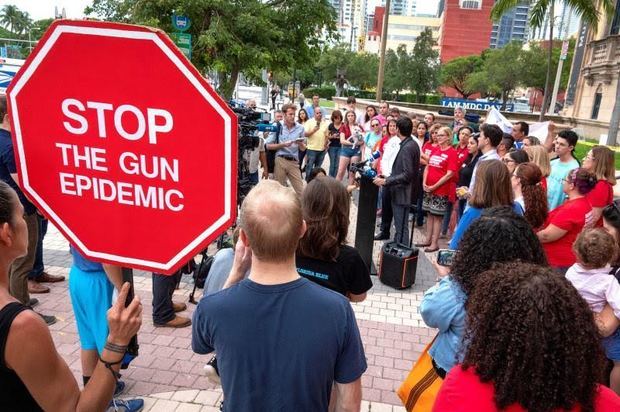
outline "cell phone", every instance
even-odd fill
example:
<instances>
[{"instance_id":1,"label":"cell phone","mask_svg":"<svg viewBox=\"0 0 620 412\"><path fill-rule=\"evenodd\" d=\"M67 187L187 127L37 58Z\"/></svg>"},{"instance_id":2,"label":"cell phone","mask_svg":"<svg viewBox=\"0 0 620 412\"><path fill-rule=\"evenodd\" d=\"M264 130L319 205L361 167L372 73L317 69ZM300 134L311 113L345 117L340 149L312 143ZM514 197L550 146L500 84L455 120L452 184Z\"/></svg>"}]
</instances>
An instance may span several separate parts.
<instances>
[{"instance_id":1,"label":"cell phone","mask_svg":"<svg viewBox=\"0 0 620 412\"><path fill-rule=\"evenodd\" d=\"M446 249L441 249L438 251L437 260L437 264L441 266L450 267L452 266L454 258L455 257L457 252L456 250Z\"/></svg>"},{"instance_id":2,"label":"cell phone","mask_svg":"<svg viewBox=\"0 0 620 412\"><path fill-rule=\"evenodd\" d=\"M298 143L304 142L306 140L303 138L297 138L295 141Z\"/></svg>"}]
</instances>

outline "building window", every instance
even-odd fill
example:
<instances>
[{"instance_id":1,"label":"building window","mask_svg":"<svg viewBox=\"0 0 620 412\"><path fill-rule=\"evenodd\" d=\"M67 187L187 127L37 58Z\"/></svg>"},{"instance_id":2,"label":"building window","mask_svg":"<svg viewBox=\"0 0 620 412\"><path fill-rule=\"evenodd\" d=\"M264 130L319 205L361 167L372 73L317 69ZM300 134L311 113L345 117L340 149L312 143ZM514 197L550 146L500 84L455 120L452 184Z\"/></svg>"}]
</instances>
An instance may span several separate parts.
<instances>
[{"instance_id":1,"label":"building window","mask_svg":"<svg viewBox=\"0 0 620 412\"><path fill-rule=\"evenodd\" d=\"M610 33L610 35L615 35L620 34L620 0L618 0L616 4L614 17L612 23Z\"/></svg>"},{"instance_id":2,"label":"building window","mask_svg":"<svg viewBox=\"0 0 620 412\"><path fill-rule=\"evenodd\" d=\"M481 5L482 1L480 0L459 0L459 2L460 8L465 9L481 9Z\"/></svg>"},{"instance_id":3,"label":"building window","mask_svg":"<svg viewBox=\"0 0 620 412\"><path fill-rule=\"evenodd\" d=\"M598 117L601 103L602 99L602 85L599 85L597 89L595 94L591 117L592 120L596 120Z\"/></svg>"}]
</instances>

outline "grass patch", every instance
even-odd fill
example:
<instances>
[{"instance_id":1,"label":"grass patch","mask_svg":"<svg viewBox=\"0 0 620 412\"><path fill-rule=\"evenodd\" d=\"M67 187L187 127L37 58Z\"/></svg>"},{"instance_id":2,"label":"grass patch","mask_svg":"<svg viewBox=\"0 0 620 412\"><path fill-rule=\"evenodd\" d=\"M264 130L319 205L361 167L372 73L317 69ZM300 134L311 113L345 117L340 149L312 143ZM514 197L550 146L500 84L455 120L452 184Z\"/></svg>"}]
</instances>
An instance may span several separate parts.
<instances>
[{"instance_id":1,"label":"grass patch","mask_svg":"<svg viewBox=\"0 0 620 412\"><path fill-rule=\"evenodd\" d=\"M320 99L320 103L319 103L321 107L330 108L335 108L335 102L330 100L324 99Z\"/></svg>"},{"instance_id":2,"label":"grass patch","mask_svg":"<svg viewBox=\"0 0 620 412\"><path fill-rule=\"evenodd\" d=\"M593 145L592 143L586 142L585 143L580 141L577 145L575 149L575 155L580 162L582 162L584 157L585 157ZM615 168L616 170L620 170L620 153L618 153L618 148L614 147L610 147L610 149L614 150Z\"/></svg>"}]
</instances>

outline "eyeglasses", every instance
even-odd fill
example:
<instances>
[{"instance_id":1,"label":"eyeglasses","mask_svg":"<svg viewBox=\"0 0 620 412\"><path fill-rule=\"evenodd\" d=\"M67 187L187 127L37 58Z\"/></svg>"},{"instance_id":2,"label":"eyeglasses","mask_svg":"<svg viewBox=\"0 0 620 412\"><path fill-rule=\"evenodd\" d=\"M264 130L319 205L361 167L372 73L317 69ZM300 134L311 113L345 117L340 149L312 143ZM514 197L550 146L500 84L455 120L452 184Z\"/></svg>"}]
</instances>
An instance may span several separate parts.
<instances>
[{"instance_id":1,"label":"eyeglasses","mask_svg":"<svg viewBox=\"0 0 620 412\"><path fill-rule=\"evenodd\" d=\"M371 124L372 127L377 127L381 125L377 123L378 124Z\"/></svg>"}]
</instances>

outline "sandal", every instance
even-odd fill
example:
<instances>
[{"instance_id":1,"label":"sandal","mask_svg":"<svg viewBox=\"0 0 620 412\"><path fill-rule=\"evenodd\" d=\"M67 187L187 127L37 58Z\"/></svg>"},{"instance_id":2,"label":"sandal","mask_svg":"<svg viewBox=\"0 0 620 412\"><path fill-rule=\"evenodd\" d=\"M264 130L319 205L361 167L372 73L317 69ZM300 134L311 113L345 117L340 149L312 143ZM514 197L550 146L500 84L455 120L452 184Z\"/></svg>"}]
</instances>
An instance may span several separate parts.
<instances>
[{"instance_id":1,"label":"sandal","mask_svg":"<svg viewBox=\"0 0 620 412\"><path fill-rule=\"evenodd\" d=\"M426 253L430 253L437 252L439 249L439 247L435 247L437 248L425 248L424 251Z\"/></svg>"},{"instance_id":2,"label":"sandal","mask_svg":"<svg viewBox=\"0 0 620 412\"><path fill-rule=\"evenodd\" d=\"M431 245L431 243L416 243L415 246L418 247L427 247Z\"/></svg>"}]
</instances>

